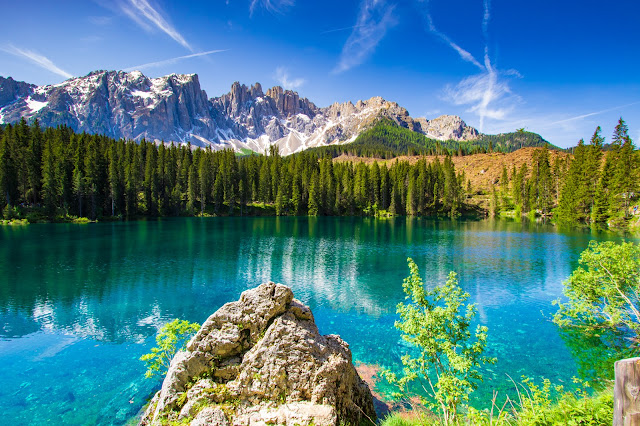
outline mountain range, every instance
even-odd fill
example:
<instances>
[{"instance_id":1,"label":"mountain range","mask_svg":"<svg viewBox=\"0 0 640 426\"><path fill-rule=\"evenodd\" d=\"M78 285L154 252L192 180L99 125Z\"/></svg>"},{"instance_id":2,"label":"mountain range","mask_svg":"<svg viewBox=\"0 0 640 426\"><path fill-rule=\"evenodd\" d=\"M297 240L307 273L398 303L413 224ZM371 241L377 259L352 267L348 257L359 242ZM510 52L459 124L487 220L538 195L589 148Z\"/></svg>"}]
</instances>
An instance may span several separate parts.
<instances>
[{"instance_id":1,"label":"mountain range","mask_svg":"<svg viewBox=\"0 0 640 426\"><path fill-rule=\"evenodd\" d=\"M275 143L284 155L310 148L351 142L381 119L388 119L402 127L435 140L470 141L482 136L477 130L469 126L458 116L444 115L434 119L412 118L406 109L393 102L377 97L357 102L335 103L322 109L306 98L301 98L296 92L276 86L264 91L259 83L249 86L234 82L229 93L211 99L201 88L197 74L174 74L157 78L149 78L138 71L95 71L83 77L69 79L59 84L39 86L0 76L0 124L12 123L24 118L30 121L36 119L45 127L67 125L75 131L106 135L113 138L184 143L216 149L229 148L262 152Z\"/></svg>"}]
</instances>

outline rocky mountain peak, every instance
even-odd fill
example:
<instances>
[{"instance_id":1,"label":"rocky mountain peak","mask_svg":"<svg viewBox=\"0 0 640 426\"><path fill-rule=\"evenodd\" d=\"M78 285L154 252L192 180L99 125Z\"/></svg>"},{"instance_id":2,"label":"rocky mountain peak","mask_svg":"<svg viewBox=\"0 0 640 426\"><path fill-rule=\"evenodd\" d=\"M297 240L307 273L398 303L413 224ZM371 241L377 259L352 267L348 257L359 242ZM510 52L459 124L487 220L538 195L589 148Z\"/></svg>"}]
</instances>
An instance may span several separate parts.
<instances>
[{"instance_id":1,"label":"rocky mountain peak","mask_svg":"<svg viewBox=\"0 0 640 426\"><path fill-rule=\"evenodd\" d=\"M274 100L278 112L285 117L290 117L301 113L313 118L315 115L317 107L306 98L300 98L297 92L289 90L285 90L279 86L275 86L267 90L266 96Z\"/></svg>"},{"instance_id":2,"label":"rocky mountain peak","mask_svg":"<svg viewBox=\"0 0 640 426\"><path fill-rule=\"evenodd\" d=\"M0 124L17 122L23 117L28 120L38 119L43 126L66 125L79 132L99 133L115 138L186 143L201 147L247 149L262 152L275 143L285 155L312 147L352 141L361 133L381 118L389 119L404 127L436 139L468 140L478 136L478 131L465 124L460 117L445 116L432 120L412 118L406 109L393 102L377 97L354 102L335 103L328 107L320 108L294 91L275 86L264 92L259 82L249 86L236 82L232 84L229 93L210 99L201 87L197 74L173 74L156 78L149 78L139 71L115 71L99 70L55 85L37 86L0 77Z\"/></svg>"},{"instance_id":3,"label":"rocky mountain peak","mask_svg":"<svg viewBox=\"0 0 640 426\"><path fill-rule=\"evenodd\" d=\"M461 117L454 115L443 115L432 120L425 120L421 122L423 132L428 136L435 139L448 140L470 140L478 137L479 133L476 129L469 126L463 121Z\"/></svg>"}]
</instances>

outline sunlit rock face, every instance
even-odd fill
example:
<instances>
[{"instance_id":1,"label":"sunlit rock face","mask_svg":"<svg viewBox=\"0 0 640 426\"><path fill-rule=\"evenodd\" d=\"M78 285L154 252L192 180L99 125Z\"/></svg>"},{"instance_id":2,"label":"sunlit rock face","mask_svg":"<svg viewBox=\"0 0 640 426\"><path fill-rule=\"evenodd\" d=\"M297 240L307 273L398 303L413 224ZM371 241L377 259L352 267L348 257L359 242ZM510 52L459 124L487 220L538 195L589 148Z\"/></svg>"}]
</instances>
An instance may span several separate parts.
<instances>
[{"instance_id":1,"label":"sunlit rock face","mask_svg":"<svg viewBox=\"0 0 640 426\"><path fill-rule=\"evenodd\" d=\"M350 142L381 118L386 118L401 126L435 139L471 140L479 136L478 132L456 116L444 116L431 120L411 117L406 109L393 102L377 97L355 102L335 103L322 109L306 98L301 98L297 92L275 86L264 91L259 83L249 86L234 82L229 93L209 99L196 74L176 74L150 79L138 71L95 71L83 77L72 78L56 85L36 86L0 76L0 124L13 123L23 118L29 121L37 120L46 127L65 125L77 132L101 134L117 139L122 138L140 141L187 143L196 146L218 149L251 150L262 153L275 144L283 156L313 147Z\"/></svg>"},{"instance_id":2,"label":"sunlit rock face","mask_svg":"<svg viewBox=\"0 0 640 426\"><path fill-rule=\"evenodd\" d=\"M160 391L155 395L141 420L140 425L156 425L173 419L196 425L251 425L255 424L312 425L360 424L361 419L376 420L371 392L354 368L348 344L336 335L320 335L310 309L294 298L290 288L270 282L243 292L239 301L228 303L208 318L183 352L179 352L172 361Z\"/></svg>"}]
</instances>

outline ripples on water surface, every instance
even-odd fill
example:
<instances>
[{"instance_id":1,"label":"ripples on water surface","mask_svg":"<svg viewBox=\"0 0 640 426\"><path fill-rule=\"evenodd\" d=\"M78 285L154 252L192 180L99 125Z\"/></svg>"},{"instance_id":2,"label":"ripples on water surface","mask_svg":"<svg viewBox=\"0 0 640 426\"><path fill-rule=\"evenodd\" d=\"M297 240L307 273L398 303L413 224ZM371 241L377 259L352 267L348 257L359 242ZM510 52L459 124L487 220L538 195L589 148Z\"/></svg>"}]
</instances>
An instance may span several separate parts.
<instances>
[{"instance_id":1,"label":"ripples on water surface","mask_svg":"<svg viewBox=\"0 0 640 426\"><path fill-rule=\"evenodd\" d=\"M122 424L134 416L161 382L143 379L145 367L138 359L153 346L155 333L162 324L176 317L201 323L222 304L237 299L242 291L269 280L292 286L296 297L311 306L322 334L338 333L350 344L355 361L393 366L399 364L399 356L407 350L394 327L396 304L404 299L400 283L408 274L406 257L414 258L426 283L443 282L451 269L458 273L461 284L478 306L478 320L489 327L490 355L498 357L498 364L485 371L485 382L475 396L482 402L489 401L492 390L509 391L511 384L506 374L518 379L522 374L567 382L576 372L576 366L548 315L554 310L550 302L561 295L562 282L576 266L578 257L590 239L619 239L610 235L585 232L562 233L550 226L529 223L428 221L419 219L315 218L186 218L158 221L80 225L58 224L0 228L0 413L13 424Z\"/></svg>"}]
</instances>

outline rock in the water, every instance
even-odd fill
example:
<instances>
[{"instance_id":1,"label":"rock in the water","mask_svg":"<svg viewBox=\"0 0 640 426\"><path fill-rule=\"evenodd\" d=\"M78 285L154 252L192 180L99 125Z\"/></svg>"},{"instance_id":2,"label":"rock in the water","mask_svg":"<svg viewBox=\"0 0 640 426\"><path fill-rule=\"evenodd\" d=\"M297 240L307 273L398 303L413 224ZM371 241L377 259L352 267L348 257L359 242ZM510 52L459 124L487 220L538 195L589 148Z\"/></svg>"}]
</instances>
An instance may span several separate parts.
<instances>
[{"instance_id":1,"label":"rock in the water","mask_svg":"<svg viewBox=\"0 0 640 426\"><path fill-rule=\"evenodd\" d=\"M294 298L291 289L280 284L266 283L254 289L243 292L239 301L228 303L208 318L183 352L179 352L172 361L162 386L141 419L140 425L159 425L165 420L191 421L190 425L329 425L369 423L376 419L371 393L354 368L348 344L336 335L320 336L310 309Z\"/></svg>"}]
</instances>

